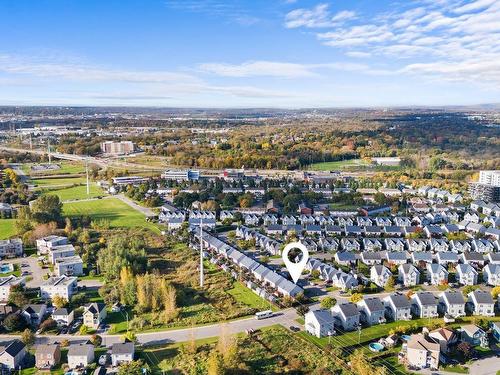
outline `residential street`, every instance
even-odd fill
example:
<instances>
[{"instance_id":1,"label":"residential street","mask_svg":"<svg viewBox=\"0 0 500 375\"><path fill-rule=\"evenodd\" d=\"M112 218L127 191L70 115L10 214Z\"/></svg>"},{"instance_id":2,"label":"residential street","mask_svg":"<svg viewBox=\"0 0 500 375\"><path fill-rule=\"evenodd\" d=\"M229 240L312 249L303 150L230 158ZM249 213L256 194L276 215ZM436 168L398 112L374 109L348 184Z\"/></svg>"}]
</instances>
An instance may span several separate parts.
<instances>
[{"instance_id":1,"label":"residential street","mask_svg":"<svg viewBox=\"0 0 500 375\"><path fill-rule=\"evenodd\" d=\"M137 334L138 341L145 345L165 344L165 343L189 341L193 335L195 339L200 339L218 336L223 328L230 334L242 333L250 329L257 329L277 324L281 324L288 328L292 325L299 326L295 320L298 316L294 308L291 308L278 312L273 317L261 320L257 320L253 317L233 321L229 322L197 327L172 330ZM59 342L66 339L73 343L78 343L89 339L91 336L65 335L38 335L36 344ZM122 335L111 335L103 334L102 336L104 345L109 346L116 342L122 342ZM16 336L10 335L0 335L0 341L12 340Z\"/></svg>"}]
</instances>

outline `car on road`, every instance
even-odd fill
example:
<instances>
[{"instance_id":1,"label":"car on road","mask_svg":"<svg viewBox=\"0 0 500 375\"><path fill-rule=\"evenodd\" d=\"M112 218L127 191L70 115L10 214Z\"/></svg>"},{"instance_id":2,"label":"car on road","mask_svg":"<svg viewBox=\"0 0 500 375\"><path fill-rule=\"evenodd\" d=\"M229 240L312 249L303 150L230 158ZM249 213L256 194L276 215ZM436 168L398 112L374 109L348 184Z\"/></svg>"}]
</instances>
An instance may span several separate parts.
<instances>
[{"instance_id":1,"label":"car on road","mask_svg":"<svg viewBox=\"0 0 500 375\"><path fill-rule=\"evenodd\" d=\"M300 328L295 326L290 326L290 330L294 332L299 332L300 330Z\"/></svg>"}]
</instances>

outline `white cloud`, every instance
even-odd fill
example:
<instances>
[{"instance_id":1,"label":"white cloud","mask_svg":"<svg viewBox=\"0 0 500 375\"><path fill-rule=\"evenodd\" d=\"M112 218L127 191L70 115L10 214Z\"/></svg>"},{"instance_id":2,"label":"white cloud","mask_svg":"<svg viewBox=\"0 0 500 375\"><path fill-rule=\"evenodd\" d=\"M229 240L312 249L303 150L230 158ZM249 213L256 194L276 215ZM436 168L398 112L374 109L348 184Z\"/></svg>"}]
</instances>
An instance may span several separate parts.
<instances>
[{"instance_id":1,"label":"white cloud","mask_svg":"<svg viewBox=\"0 0 500 375\"><path fill-rule=\"evenodd\" d=\"M378 73L382 70L373 69L365 64L346 62L319 63L309 64L302 64L282 62L266 61L251 61L238 64L212 63L201 64L198 68L204 72L226 77L271 77L284 78L288 79L293 78L297 79L301 78L322 77L320 71L325 70L353 71L371 74Z\"/></svg>"},{"instance_id":2,"label":"white cloud","mask_svg":"<svg viewBox=\"0 0 500 375\"><path fill-rule=\"evenodd\" d=\"M344 10L332 15L329 9L329 5L324 3L318 5L311 9L299 8L301 9L296 9L288 13L285 18L285 27L290 28L306 27L309 28L320 28L329 27L341 24L346 21L356 17L356 13L352 11Z\"/></svg>"},{"instance_id":3,"label":"white cloud","mask_svg":"<svg viewBox=\"0 0 500 375\"><path fill-rule=\"evenodd\" d=\"M481 79L500 84L496 61L500 61L500 0L443 0L439 4L433 0L416 0L405 4L399 9L393 7L391 11L367 15L358 14L356 18L340 25L334 23L328 13L328 7L323 3L311 9L297 9L287 15L287 27L298 27L311 28L319 25L328 26L326 30L315 34L317 38L322 44L341 50L347 57L362 58L369 62L373 59L385 59L387 65L396 67L392 69L402 74L418 74L424 77L442 77L446 80L471 82ZM381 71L369 67L365 71Z\"/></svg>"},{"instance_id":4,"label":"white cloud","mask_svg":"<svg viewBox=\"0 0 500 375\"><path fill-rule=\"evenodd\" d=\"M241 77L264 76L290 78L310 77L316 75L307 66L300 64L278 62L266 61L252 61L236 65L221 63L211 63L201 64L199 67L202 71L228 77Z\"/></svg>"}]
</instances>

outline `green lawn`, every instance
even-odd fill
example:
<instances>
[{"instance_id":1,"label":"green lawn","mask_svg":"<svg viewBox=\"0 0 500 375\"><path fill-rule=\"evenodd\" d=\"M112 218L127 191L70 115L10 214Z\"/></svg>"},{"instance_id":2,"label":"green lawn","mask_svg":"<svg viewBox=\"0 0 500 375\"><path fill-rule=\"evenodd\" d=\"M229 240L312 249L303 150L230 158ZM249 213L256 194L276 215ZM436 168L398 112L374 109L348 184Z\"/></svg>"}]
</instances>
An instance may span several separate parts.
<instances>
[{"instance_id":1,"label":"green lawn","mask_svg":"<svg viewBox=\"0 0 500 375\"><path fill-rule=\"evenodd\" d=\"M31 175L51 175L68 174L83 173L85 172L85 168L84 164L79 162L65 161L60 161L54 164L59 164L60 168L59 169L44 171L35 171L31 170L31 166L37 164L31 163L23 164L22 169L26 174Z\"/></svg>"},{"instance_id":2,"label":"green lawn","mask_svg":"<svg viewBox=\"0 0 500 375\"><path fill-rule=\"evenodd\" d=\"M352 159L350 160L346 160L330 162L316 163L311 165L309 169L320 171L324 171L344 169L352 168L362 166L367 166L371 164L363 159Z\"/></svg>"},{"instance_id":3,"label":"green lawn","mask_svg":"<svg viewBox=\"0 0 500 375\"><path fill-rule=\"evenodd\" d=\"M84 177L76 176L78 177L54 178L33 179L32 178L31 183L39 187L61 186L68 185L68 186L87 183L86 182L86 178Z\"/></svg>"},{"instance_id":4,"label":"green lawn","mask_svg":"<svg viewBox=\"0 0 500 375\"><path fill-rule=\"evenodd\" d=\"M86 185L75 186L71 186L60 188L53 189L47 188L42 189L42 194L48 194L57 195L61 201L74 200L78 200L90 198L94 198L98 196L102 196L107 195L101 188L94 183L90 183L90 193L91 194L87 195Z\"/></svg>"},{"instance_id":5,"label":"green lawn","mask_svg":"<svg viewBox=\"0 0 500 375\"><path fill-rule=\"evenodd\" d=\"M0 219L0 240L5 239L7 239L15 235L16 232L15 227L15 219Z\"/></svg>"},{"instance_id":6,"label":"green lawn","mask_svg":"<svg viewBox=\"0 0 500 375\"><path fill-rule=\"evenodd\" d=\"M132 208L125 203L116 198L109 198L100 200L65 203L63 206L63 213L66 217L87 215L94 219L104 219L109 220L110 226L116 228L147 228L157 233L161 232L156 225L146 221L145 216L141 213Z\"/></svg>"},{"instance_id":7,"label":"green lawn","mask_svg":"<svg viewBox=\"0 0 500 375\"><path fill-rule=\"evenodd\" d=\"M227 291L232 296L238 301L243 303L251 308L255 308L261 310L266 310L271 309L274 311L278 311L278 309L267 301L260 297L240 282L236 281L234 284L233 288Z\"/></svg>"}]
</instances>

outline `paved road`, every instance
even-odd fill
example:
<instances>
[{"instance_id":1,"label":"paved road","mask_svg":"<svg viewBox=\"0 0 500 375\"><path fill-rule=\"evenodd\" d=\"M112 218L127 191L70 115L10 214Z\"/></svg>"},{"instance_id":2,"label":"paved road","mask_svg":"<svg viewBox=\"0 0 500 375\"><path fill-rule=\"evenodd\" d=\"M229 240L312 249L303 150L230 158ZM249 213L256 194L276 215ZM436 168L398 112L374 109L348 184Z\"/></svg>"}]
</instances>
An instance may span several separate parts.
<instances>
[{"instance_id":1,"label":"paved road","mask_svg":"<svg viewBox=\"0 0 500 375\"><path fill-rule=\"evenodd\" d=\"M257 320L253 317L229 322L197 327L155 332L143 333L137 334L138 341L145 345L150 345L189 341L193 337L196 339L200 339L219 336L222 330L230 334L242 333L249 329L258 329L277 324L281 324L288 328L291 325L299 325L294 321L298 316L295 310L291 308L276 313L273 317L261 320ZM79 343L90 339L90 336L58 335L41 335L37 337L36 344L60 342L64 339L68 340L72 343ZM112 335L102 334L103 344L107 346L123 341L121 335ZM12 340L15 336L11 335L0 335L0 341Z\"/></svg>"},{"instance_id":2,"label":"paved road","mask_svg":"<svg viewBox=\"0 0 500 375\"><path fill-rule=\"evenodd\" d=\"M144 207L136 203L132 200L122 194L118 194L113 197L115 197L119 199L131 207L147 216L156 216L156 213L150 208Z\"/></svg>"}]
</instances>

